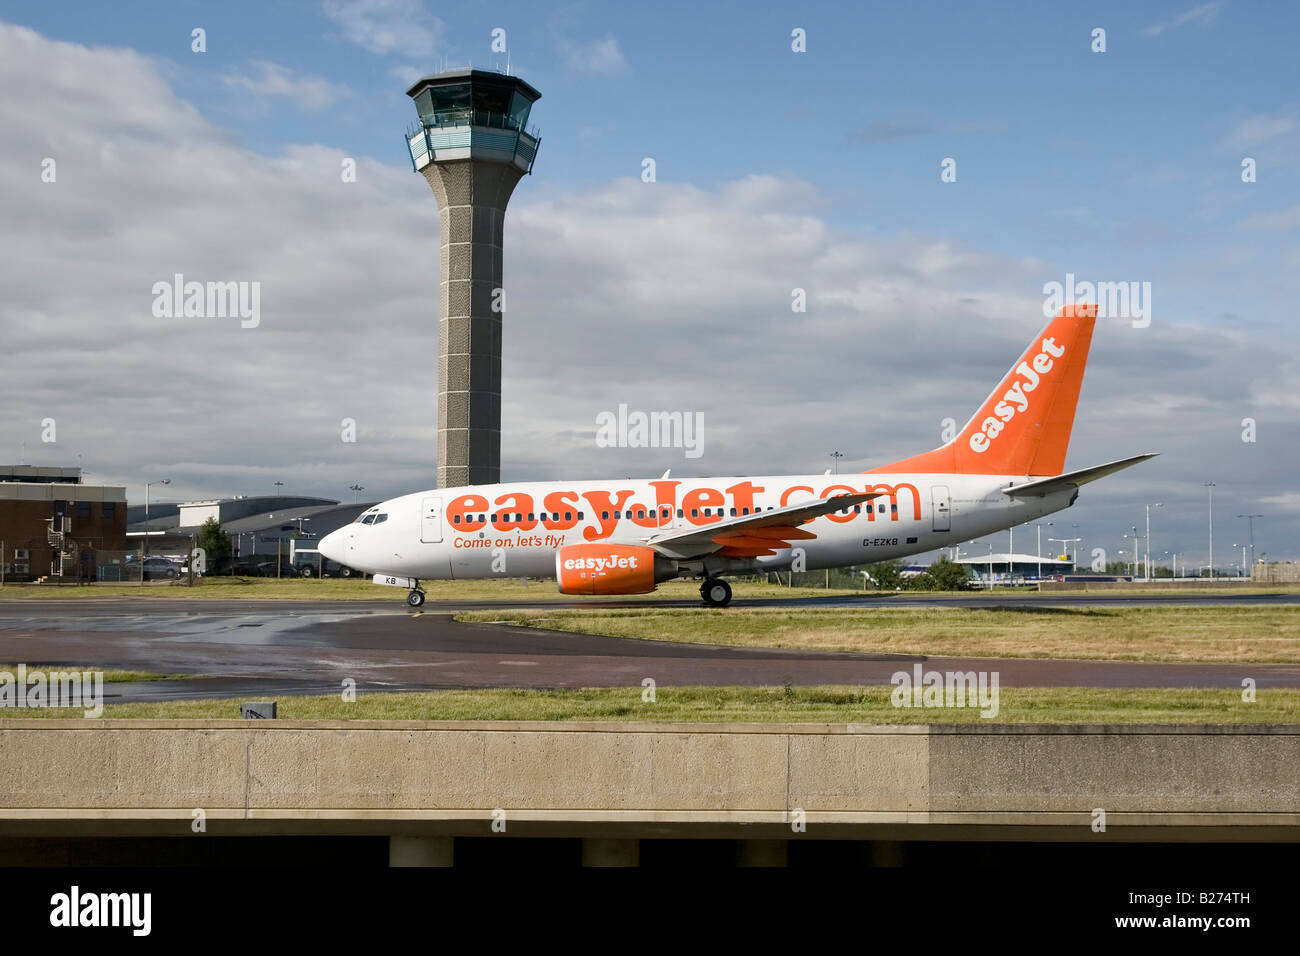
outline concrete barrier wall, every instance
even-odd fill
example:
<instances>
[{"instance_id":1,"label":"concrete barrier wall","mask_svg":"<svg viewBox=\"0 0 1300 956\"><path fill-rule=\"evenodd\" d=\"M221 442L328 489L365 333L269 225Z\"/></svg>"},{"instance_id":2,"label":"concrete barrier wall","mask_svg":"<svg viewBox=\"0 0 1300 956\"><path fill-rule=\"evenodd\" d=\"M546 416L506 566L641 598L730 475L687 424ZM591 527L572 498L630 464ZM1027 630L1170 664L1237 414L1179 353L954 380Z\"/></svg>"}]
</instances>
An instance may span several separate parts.
<instances>
[{"instance_id":1,"label":"concrete barrier wall","mask_svg":"<svg viewBox=\"0 0 1300 956\"><path fill-rule=\"evenodd\" d=\"M371 828L414 822L483 826L497 807L518 823L616 824L658 833L671 826L789 827L793 811L802 810L809 824L864 824L1088 827L1094 808L1105 808L1111 824L1254 828L1300 834L1300 727L1081 727L1033 726L887 727L858 725L690 724L47 720L0 720L0 823L6 833L39 832L38 822L98 822L109 833L112 821L163 822L172 830L199 807L213 820L258 822L257 832L303 832L301 825L365 823Z\"/></svg>"}]
</instances>

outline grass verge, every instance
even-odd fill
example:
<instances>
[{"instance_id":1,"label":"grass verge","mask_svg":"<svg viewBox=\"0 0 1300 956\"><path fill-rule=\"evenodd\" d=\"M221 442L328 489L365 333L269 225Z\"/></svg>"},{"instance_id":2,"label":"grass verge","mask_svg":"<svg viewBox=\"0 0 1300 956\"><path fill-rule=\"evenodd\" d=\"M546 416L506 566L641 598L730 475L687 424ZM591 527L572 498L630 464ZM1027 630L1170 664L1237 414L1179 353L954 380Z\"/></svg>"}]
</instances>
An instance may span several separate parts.
<instances>
[{"instance_id":1,"label":"grass verge","mask_svg":"<svg viewBox=\"0 0 1300 956\"><path fill-rule=\"evenodd\" d=\"M1300 724L1300 689L1259 691L1257 702L1244 703L1238 690L1043 688L1001 688L996 718L982 718L977 708L902 708L891 705L891 687L810 687L678 687L658 689L655 702L643 702L641 688L562 690L480 690L361 695L354 703L345 703L336 696L279 698L279 714L282 719L375 720L562 720L722 722L726 721L903 724L995 723L1166 724ZM239 715L239 700L204 700L106 706L104 718L201 719L234 719ZM22 717L69 717L68 710L22 711ZM15 713L0 709L0 718Z\"/></svg>"},{"instance_id":2,"label":"grass verge","mask_svg":"<svg viewBox=\"0 0 1300 956\"><path fill-rule=\"evenodd\" d=\"M600 635L694 643L939 656L1131 660L1180 662L1300 662L1300 607L1199 607L1048 608L999 605L986 608L731 608L723 611L687 608L467 611L454 615L461 622L498 622Z\"/></svg>"},{"instance_id":3,"label":"grass verge","mask_svg":"<svg viewBox=\"0 0 1300 956\"><path fill-rule=\"evenodd\" d=\"M183 674L165 674L143 671L109 669L61 664L26 663L26 670L28 674L34 671L43 671L47 676L52 672L64 671L78 673L89 671L102 673L103 683L119 683L151 681L188 679L193 675ZM0 670L16 676L19 666L14 664L5 665L0 663Z\"/></svg>"}]
</instances>

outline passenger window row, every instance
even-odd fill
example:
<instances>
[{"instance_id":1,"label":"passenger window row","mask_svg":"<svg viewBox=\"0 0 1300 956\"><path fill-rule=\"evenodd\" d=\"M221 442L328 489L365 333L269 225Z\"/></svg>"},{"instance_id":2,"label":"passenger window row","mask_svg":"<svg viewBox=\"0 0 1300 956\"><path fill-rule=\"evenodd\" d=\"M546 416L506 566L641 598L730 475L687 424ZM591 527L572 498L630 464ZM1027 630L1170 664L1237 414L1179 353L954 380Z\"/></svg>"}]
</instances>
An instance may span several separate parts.
<instances>
[{"instance_id":1,"label":"passenger window row","mask_svg":"<svg viewBox=\"0 0 1300 956\"><path fill-rule=\"evenodd\" d=\"M505 522L522 522L524 518L524 513L494 513L489 516L492 523ZM529 522L550 520L558 522L561 518L559 512L552 512L548 517L548 513L529 513L526 518ZM568 521L574 520L574 513L566 510L563 514L563 520ZM477 517L477 521L481 523L487 522L489 515L480 513ZM462 516L458 514L452 518L453 525L462 523ZM585 513L580 511L576 517L579 522L585 519ZM475 515L469 515L464 517L466 522L475 521Z\"/></svg>"},{"instance_id":2,"label":"passenger window row","mask_svg":"<svg viewBox=\"0 0 1300 956\"><path fill-rule=\"evenodd\" d=\"M691 517L724 517L729 512L730 517L747 516L751 513L750 507L728 509L707 507L690 509ZM624 511L619 510L612 513L615 520L634 517L638 519L655 518L655 509L637 508ZM525 517L523 513L495 513L490 515L491 522L523 522ZM368 524L384 522L387 518L386 514L364 516L357 521ZM884 502L877 506L879 514L898 513L898 504L890 504L888 512ZM527 513L527 521L548 520L548 513ZM673 509L661 508L658 518L671 519ZM757 506L751 510L755 514L774 510L773 506ZM489 520L489 514L478 514L477 521L483 524ZM567 511L562 514L565 521L574 521L574 513ZM549 514L549 520L558 522L561 518L559 511ZM675 516L680 519L685 517L685 509L677 508ZM861 505L854 505L850 510L855 514L863 513ZM610 520L611 512L601 511L601 520ZM458 514L453 517L453 524L462 524L462 516ZM577 521L585 520L585 512L577 512ZM475 515L465 516L465 522L475 521ZM846 515L851 512L847 506L838 513ZM869 503L866 507L868 514L872 508Z\"/></svg>"}]
</instances>

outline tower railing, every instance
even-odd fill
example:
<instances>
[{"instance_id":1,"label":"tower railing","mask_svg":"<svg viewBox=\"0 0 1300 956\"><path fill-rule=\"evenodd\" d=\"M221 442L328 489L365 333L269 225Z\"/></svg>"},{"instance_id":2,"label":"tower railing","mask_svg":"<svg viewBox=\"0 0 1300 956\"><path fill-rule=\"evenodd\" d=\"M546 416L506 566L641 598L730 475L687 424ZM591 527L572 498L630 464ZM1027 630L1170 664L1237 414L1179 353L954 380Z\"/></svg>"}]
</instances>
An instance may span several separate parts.
<instances>
[{"instance_id":1,"label":"tower railing","mask_svg":"<svg viewBox=\"0 0 1300 956\"><path fill-rule=\"evenodd\" d=\"M530 174L540 143L540 129L536 127L522 128L505 114L495 112L465 110L444 112L436 115L444 121L437 123L432 122L436 114L423 114L420 122L414 122L407 127L405 141L413 169L418 171L423 164L432 160L437 149L469 146L471 141L470 128L493 128L508 131L506 135L514 134L508 146L516 158L522 158L526 164L526 171ZM451 130L463 130L463 133L447 133Z\"/></svg>"}]
</instances>

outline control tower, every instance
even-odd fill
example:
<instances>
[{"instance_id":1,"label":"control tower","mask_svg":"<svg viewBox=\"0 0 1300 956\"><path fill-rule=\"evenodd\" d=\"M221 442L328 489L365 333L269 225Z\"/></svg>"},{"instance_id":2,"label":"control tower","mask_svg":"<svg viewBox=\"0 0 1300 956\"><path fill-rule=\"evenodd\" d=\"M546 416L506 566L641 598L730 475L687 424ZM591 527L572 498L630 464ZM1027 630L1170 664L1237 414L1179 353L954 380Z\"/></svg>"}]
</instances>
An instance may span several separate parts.
<instances>
[{"instance_id":1,"label":"control tower","mask_svg":"<svg viewBox=\"0 0 1300 956\"><path fill-rule=\"evenodd\" d=\"M541 139L527 124L532 105L542 94L520 79L495 72L465 69L423 77L406 92L414 102L419 120L408 129L406 138L413 166L429 182L438 203L441 227L437 480L438 488L499 482L500 471L501 359L504 300L502 277L504 212L517 181L531 170Z\"/></svg>"}]
</instances>

